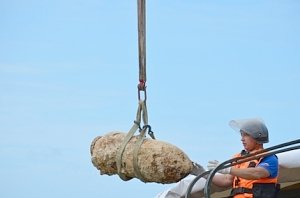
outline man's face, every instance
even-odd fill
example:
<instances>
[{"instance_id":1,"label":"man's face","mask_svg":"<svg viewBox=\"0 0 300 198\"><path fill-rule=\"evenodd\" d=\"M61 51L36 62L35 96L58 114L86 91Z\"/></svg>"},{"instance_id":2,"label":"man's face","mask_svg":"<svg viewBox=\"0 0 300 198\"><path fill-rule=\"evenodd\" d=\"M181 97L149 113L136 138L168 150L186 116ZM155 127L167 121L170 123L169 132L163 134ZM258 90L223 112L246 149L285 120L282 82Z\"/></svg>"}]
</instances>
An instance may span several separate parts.
<instances>
[{"instance_id":1,"label":"man's face","mask_svg":"<svg viewBox=\"0 0 300 198\"><path fill-rule=\"evenodd\" d=\"M245 132L241 132L241 140L245 150L250 152L256 149L257 148L257 144L256 140L246 133Z\"/></svg>"}]
</instances>

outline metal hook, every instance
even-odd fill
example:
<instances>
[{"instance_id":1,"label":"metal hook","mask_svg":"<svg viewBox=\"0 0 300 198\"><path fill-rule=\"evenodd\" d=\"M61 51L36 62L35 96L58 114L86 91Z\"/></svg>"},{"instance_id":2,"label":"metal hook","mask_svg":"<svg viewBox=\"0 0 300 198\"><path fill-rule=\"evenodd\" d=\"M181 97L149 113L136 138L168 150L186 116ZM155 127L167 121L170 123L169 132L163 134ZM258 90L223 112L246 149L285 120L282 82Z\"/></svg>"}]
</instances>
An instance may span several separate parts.
<instances>
[{"instance_id":1,"label":"metal hook","mask_svg":"<svg viewBox=\"0 0 300 198\"><path fill-rule=\"evenodd\" d=\"M147 130L148 128L148 133L151 138L154 139L155 139L154 132L151 130L151 126L149 125L145 125L144 124L143 129Z\"/></svg>"}]
</instances>

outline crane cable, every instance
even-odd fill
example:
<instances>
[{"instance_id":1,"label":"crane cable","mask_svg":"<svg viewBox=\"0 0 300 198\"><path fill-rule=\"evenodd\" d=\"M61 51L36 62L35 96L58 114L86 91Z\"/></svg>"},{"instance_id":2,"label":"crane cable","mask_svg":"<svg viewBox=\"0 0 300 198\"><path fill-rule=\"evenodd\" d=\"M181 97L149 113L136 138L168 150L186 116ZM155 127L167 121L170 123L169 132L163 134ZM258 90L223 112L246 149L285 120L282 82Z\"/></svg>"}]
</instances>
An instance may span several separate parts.
<instances>
[{"instance_id":1,"label":"crane cable","mask_svg":"<svg viewBox=\"0 0 300 198\"><path fill-rule=\"evenodd\" d=\"M122 163L123 154L127 145L132 138L135 132L139 129L140 134L137 137L133 151L133 164L134 170L136 177L143 181L145 181L144 177L140 171L138 164L138 154L140 147L142 144L147 132L152 139L155 139L153 131L152 132L151 127L148 123L148 115L146 103L147 98L146 87L146 27L146 19L145 0L137 0L138 14L138 38L139 60L139 83L137 87L138 89L138 100L139 100L136 118L132 127L124 139L120 147L117 152L116 159L116 163L119 177L125 181L129 180L131 178L126 177L122 171L122 167L127 165L124 163ZM145 96L141 97L141 92L143 92ZM141 128L141 119L144 125Z\"/></svg>"}]
</instances>

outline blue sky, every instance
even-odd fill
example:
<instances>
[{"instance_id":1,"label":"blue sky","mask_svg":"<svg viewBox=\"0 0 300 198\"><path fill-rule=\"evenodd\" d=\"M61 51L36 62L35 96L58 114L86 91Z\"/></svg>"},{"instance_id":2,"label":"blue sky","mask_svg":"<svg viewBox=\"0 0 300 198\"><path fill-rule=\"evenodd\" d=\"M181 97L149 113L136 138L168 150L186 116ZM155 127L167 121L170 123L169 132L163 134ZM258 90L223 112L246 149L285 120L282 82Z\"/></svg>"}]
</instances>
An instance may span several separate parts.
<instances>
[{"instance_id":1,"label":"blue sky","mask_svg":"<svg viewBox=\"0 0 300 198\"><path fill-rule=\"evenodd\" d=\"M116 176L100 176L90 161L89 146L94 137L116 130L127 132L133 124L137 107L138 62L137 25L136 1L77 0L73 1L1 0L0 5L0 132L0 197L7 198L28 197L33 198L74 197L141 197L150 198L170 186L159 184L145 184L136 179L126 182L121 180ZM206 166L207 161L212 159L225 160L242 149L239 135L228 126L230 119L259 117L265 120L270 132L270 141L266 147L299 138L300 82L300 2L296 0L265 0L236 0L218 1L214 0L166 1L147 1L147 83L149 123L158 139L178 146L194 161Z\"/></svg>"}]
</instances>

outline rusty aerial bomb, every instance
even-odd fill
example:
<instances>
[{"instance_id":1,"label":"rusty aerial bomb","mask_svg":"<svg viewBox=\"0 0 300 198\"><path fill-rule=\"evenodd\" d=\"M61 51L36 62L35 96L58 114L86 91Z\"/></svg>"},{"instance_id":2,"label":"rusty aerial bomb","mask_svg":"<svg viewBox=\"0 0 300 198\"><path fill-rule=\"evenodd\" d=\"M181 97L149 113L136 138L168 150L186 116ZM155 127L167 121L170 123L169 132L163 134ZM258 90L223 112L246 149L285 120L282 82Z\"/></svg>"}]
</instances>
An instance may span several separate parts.
<instances>
[{"instance_id":1,"label":"rusty aerial bomb","mask_svg":"<svg viewBox=\"0 0 300 198\"><path fill-rule=\"evenodd\" d=\"M137 178L144 182L151 182L167 184L177 182L188 175L193 170L193 163L184 152L174 145L161 141L148 138L144 139L139 148L138 152L134 152L138 136L132 136L124 149L120 163L121 165L118 172L117 161L117 155L127 133L117 132L111 132L105 135L96 137L91 144L91 160L94 166L99 170L101 175L114 175L121 174L123 180L129 180L133 178ZM137 160L136 166L133 162L135 157ZM136 169L138 169L138 174Z\"/></svg>"}]
</instances>

